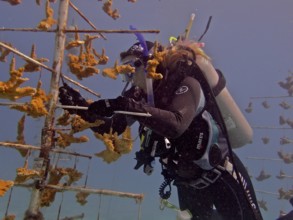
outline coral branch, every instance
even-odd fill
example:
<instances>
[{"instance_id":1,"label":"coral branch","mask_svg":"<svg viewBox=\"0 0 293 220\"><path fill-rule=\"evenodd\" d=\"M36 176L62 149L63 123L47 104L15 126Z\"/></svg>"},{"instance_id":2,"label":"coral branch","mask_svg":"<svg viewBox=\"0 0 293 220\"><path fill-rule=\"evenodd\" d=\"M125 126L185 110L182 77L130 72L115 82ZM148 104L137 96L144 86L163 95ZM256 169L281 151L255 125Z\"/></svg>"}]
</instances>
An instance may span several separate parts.
<instances>
[{"instance_id":1,"label":"coral branch","mask_svg":"<svg viewBox=\"0 0 293 220\"><path fill-rule=\"evenodd\" d=\"M57 21L53 18L54 12L54 11L50 6L50 1L48 0L46 2L46 18L41 21L38 25L37 28L38 28L42 30L46 30L50 29L53 25L57 23Z\"/></svg>"},{"instance_id":2,"label":"coral branch","mask_svg":"<svg viewBox=\"0 0 293 220\"><path fill-rule=\"evenodd\" d=\"M1 180L0 178L0 197L4 196L4 195L6 192L7 191L14 185L14 182L13 181L9 181Z\"/></svg>"}]
</instances>

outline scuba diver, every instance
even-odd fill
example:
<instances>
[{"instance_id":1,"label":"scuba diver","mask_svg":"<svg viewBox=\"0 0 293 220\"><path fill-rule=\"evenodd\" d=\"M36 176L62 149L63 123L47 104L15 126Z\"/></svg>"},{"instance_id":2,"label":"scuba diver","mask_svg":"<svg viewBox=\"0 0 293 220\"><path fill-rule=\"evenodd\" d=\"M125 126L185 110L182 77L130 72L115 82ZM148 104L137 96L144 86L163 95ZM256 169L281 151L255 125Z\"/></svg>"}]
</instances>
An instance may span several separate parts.
<instances>
[{"instance_id":1,"label":"scuba diver","mask_svg":"<svg viewBox=\"0 0 293 220\"><path fill-rule=\"evenodd\" d=\"M159 193L162 199L168 199L171 193L171 184L177 186L180 210L190 210L193 220L199 219L204 220L220 219L229 220L263 220L261 215L250 178L243 164L231 148L241 146L249 142L246 136L250 136L250 131L232 99L227 91L223 74L212 66L209 58L194 40L179 40L165 48L148 41L136 43L126 51L120 54L121 62L126 65L130 65L136 69L134 73L125 74L125 80L131 83L131 87L123 90L122 95L114 99L101 99L90 104L76 91L66 84L60 87L59 101L64 105L88 106L88 111L68 109L71 114L77 114L87 121L92 122L100 118L106 122L98 127L91 128L94 132L103 133L111 131L121 134L127 126L131 125L136 121L140 122L139 133L141 140L141 149L135 153L137 162L135 169L143 168L146 174L151 174L155 158L159 158L165 180L160 189ZM161 73L164 78L155 80L150 85L146 73L146 68L148 61L153 59L156 49L162 52L163 56L156 68L156 72ZM209 71L213 71L217 80L203 76ZM229 137L227 135L227 124L231 130ZM131 115L131 113L141 113L141 115Z\"/></svg>"}]
</instances>

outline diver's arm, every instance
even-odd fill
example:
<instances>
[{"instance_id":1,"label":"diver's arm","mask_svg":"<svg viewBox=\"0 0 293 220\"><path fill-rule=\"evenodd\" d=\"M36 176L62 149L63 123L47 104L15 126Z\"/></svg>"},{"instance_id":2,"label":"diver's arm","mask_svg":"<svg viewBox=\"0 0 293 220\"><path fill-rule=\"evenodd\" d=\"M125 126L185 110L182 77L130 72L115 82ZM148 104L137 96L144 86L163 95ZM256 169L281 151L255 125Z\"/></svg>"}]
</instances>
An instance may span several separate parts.
<instances>
[{"instance_id":1,"label":"diver's arm","mask_svg":"<svg viewBox=\"0 0 293 220\"><path fill-rule=\"evenodd\" d=\"M180 84L174 95L172 93L173 98L170 105L165 109L161 109L142 104L138 106L146 112L150 113L152 116L147 118L141 117L135 117L140 123L156 132L161 135L170 138L175 138L179 136L187 129L194 118L196 114L196 112L199 102L200 96L200 92L201 88L199 82L195 79L191 77L186 77ZM131 111L131 104L129 109ZM181 88L181 92L179 91Z\"/></svg>"}]
</instances>

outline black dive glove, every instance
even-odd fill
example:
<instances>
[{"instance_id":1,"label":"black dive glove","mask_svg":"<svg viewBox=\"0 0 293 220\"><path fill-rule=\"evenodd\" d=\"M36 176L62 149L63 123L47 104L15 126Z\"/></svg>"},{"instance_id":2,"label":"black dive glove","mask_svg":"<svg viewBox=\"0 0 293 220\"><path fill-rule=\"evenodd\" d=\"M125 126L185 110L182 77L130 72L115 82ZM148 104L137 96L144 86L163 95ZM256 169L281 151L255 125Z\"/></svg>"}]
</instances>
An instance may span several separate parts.
<instances>
[{"instance_id":1,"label":"black dive glove","mask_svg":"<svg viewBox=\"0 0 293 220\"><path fill-rule=\"evenodd\" d=\"M88 106L88 104L86 100L80 95L80 93L69 86L68 86L65 82L63 86L59 88L59 100L62 105L77 106ZM66 109L71 114L77 114L81 115L84 111L85 112L84 110Z\"/></svg>"},{"instance_id":2,"label":"black dive glove","mask_svg":"<svg viewBox=\"0 0 293 220\"><path fill-rule=\"evenodd\" d=\"M105 99L99 100L94 102L89 105L88 110L89 114L95 114L104 117L111 117L114 113L114 111L127 111L128 109L129 99L125 97L119 96L118 98L114 99Z\"/></svg>"}]
</instances>

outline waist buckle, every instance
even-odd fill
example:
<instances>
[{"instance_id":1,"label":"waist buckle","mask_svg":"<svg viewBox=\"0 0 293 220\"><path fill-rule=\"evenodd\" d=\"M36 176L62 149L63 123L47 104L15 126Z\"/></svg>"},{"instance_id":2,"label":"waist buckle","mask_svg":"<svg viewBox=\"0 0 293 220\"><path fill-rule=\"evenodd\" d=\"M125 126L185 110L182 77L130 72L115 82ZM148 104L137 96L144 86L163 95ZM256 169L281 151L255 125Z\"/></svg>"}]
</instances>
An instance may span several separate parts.
<instances>
[{"instance_id":1,"label":"waist buckle","mask_svg":"<svg viewBox=\"0 0 293 220\"><path fill-rule=\"evenodd\" d=\"M216 169L212 169L212 170L205 172L201 175L201 177L196 180L191 181L189 184L192 187L198 189L203 189L207 187L211 184L215 182L221 175L221 173L220 171Z\"/></svg>"}]
</instances>

